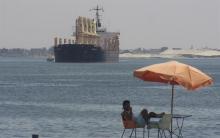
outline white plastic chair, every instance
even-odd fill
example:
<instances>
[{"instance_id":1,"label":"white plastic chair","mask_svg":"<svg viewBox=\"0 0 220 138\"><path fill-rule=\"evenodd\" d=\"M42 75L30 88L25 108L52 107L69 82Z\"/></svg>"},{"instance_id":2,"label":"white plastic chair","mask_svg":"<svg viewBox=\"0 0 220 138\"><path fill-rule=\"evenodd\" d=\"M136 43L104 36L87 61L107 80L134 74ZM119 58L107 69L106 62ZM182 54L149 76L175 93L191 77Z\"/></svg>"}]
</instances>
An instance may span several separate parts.
<instances>
[{"instance_id":1,"label":"white plastic chair","mask_svg":"<svg viewBox=\"0 0 220 138\"><path fill-rule=\"evenodd\" d=\"M149 138L150 132L149 130L152 129L158 129L158 138L162 138L164 136L165 138L167 137L165 131L168 131L170 136L171 134L170 130L171 122L171 118L172 120L171 114L164 114L162 118L157 122L152 122L150 121L147 127L148 131L148 138Z\"/></svg>"}]
</instances>

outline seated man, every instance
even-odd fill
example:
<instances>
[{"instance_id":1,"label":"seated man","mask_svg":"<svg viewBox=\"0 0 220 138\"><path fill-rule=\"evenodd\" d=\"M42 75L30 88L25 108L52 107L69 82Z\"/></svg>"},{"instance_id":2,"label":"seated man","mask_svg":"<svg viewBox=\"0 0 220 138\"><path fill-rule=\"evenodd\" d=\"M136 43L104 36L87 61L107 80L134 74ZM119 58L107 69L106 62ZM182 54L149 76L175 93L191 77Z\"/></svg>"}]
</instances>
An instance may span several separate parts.
<instances>
[{"instance_id":1,"label":"seated man","mask_svg":"<svg viewBox=\"0 0 220 138\"><path fill-rule=\"evenodd\" d=\"M121 114L122 118L124 121L129 120L134 120L137 125L140 126L144 126L149 123L149 121L151 117L155 117L161 115L162 115L165 113L157 114L153 112L148 113L147 109L143 109L137 116L133 115L132 108L130 105L130 101L128 100L124 100L123 103L123 112Z\"/></svg>"}]
</instances>

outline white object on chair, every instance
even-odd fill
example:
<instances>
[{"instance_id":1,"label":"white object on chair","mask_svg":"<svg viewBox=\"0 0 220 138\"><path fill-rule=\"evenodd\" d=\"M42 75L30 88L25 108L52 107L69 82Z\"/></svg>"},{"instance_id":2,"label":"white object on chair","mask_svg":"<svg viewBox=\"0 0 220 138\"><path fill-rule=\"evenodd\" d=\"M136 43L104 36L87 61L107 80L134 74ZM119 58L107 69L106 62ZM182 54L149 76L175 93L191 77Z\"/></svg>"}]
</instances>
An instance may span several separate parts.
<instances>
[{"instance_id":1,"label":"white object on chair","mask_svg":"<svg viewBox=\"0 0 220 138\"><path fill-rule=\"evenodd\" d=\"M149 129L155 128L158 129L158 138L161 136L162 138L163 134L166 138L165 131L166 130L170 133L168 134L172 133L170 131L171 121L172 117L171 114L164 114L162 118L157 122L152 121L151 123L150 121L147 127L148 131L148 138L149 138Z\"/></svg>"},{"instance_id":2,"label":"white object on chair","mask_svg":"<svg viewBox=\"0 0 220 138\"><path fill-rule=\"evenodd\" d=\"M160 134L162 138L163 134L165 138L166 137L165 130L167 130L171 136L170 128L171 126L171 121L172 117L171 114L164 114L162 118L159 122L159 129L158 127L159 131L158 131Z\"/></svg>"}]
</instances>

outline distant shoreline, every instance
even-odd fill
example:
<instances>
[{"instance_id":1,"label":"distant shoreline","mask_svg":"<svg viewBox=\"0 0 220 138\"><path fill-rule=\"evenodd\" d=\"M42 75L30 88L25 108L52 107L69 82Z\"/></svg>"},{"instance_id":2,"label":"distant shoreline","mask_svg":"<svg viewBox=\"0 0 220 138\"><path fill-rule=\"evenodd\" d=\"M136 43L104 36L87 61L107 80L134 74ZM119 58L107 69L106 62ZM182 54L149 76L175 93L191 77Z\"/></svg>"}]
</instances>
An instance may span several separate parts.
<instances>
[{"instance_id":1,"label":"distant shoreline","mask_svg":"<svg viewBox=\"0 0 220 138\"><path fill-rule=\"evenodd\" d=\"M167 59L171 58L169 59L178 58L176 59L181 58L220 58L220 55L205 56L199 55L183 54L185 55L152 55L136 54L131 54L127 55L121 54L119 55L119 59L139 59L154 58L162 58L166 59L169 58ZM0 58L18 58L33 59L46 59L49 57L45 56L0 56Z\"/></svg>"},{"instance_id":2,"label":"distant shoreline","mask_svg":"<svg viewBox=\"0 0 220 138\"><path fill-rule=\"evenodd\" d=\"M139 54L135 54L129 55L131 54L127 55L121 54L120 53L119 58L126 59L126 58L129 59L135 59L150 58L220 58L220 55L213 55L209 56L199 55L188 54L176 55L149 55Z\"/></svg>"},{"instance_id":3,"label":"distant shoreline","mask_svg":"<svg viewBox=\"0 0 220 138\"><path fill-rule=\"evenodd\" d=\"M129 52L120 54L119 56L125 58L149 58L153 57L162 58L216 58L220 57L220 51L216 50L204 49L191 49L185 50L181 49L176 50L172 49L168 49L166 50L161 52L155 53L139 53Z\"/></svg>"},{"instance_id":4,"label":"distant shoreline","mask_svg":"<svg viewBox=\"0 0 220 138\"><path fill-rule=\"evenodd\" d=\"M150 49L150 50L138 48L139 49L121 50L120 49L119 57L122 58L219 58L220 56L220 50L218 49L184 49L176 48L170 49L166 47L163 47L159 49ZM0 49L0 57L9 57L33 58L45 58L45 60L49 56L53 55L53 50L52 48L48 49L44 48L32 49L29 50L25 49L6 49L2 48L4 49Z\"/></svg>"}]
</instances>

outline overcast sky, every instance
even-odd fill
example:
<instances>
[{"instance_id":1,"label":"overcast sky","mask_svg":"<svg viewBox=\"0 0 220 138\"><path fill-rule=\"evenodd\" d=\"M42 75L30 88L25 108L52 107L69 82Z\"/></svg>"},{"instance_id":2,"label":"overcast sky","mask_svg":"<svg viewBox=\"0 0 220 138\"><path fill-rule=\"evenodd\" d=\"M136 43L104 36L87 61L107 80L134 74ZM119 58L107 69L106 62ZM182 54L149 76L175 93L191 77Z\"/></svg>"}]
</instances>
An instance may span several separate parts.
<instances>
[{"instance_id":1,"label":"overcast sky","mask_svg":"<svg viewBox=\"0 0 220 138\"><path fill-rule=\"evenodd\" d=\"M98 5L97 4L103 7L105 11L102 14L103 23L109 31L120 31L120 48L124 49L141 47L144 48L159 48L164 46L171 47L190 48L192 44L196 48L203 47L220 48L220 0L0 0L0 48L34 48L49 47L53 45L53 39L55 36L66 37L70 36L72 33L75 20L78 16L94 17L95 13L88 10Z\"/></svg>"}]
</instances>

